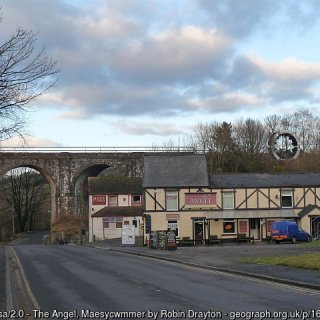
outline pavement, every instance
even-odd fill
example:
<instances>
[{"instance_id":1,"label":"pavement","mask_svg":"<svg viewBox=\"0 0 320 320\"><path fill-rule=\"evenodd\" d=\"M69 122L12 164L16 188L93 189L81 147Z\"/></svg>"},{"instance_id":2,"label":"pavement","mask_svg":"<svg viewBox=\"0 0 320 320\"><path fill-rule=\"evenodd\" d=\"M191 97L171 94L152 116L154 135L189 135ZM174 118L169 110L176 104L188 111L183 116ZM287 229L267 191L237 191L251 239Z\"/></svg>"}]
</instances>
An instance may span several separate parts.
<instances>
[{"instance_id":1,"label":"pavement","mask_svg":"<svg viewBox=\"0 0 320 320\"><path fill-rule=\"evenodd\" d=\"M249 258L279 256L289 256L310 253L320 253L320 246L316 247L308 247L303 244L299 244L283 243L278 245L273 243L269 244L264 242L252 244L229 244L205 246L179 247L175 250L157 250L144 247L122 247L119 239L95 242L87 245L95 248L143 256L151 258L165 260L177 263L216 271L261 279L278 283L291 285L318 290L320 290L320 271L282 266L276 266L261 264L245 263L239 260L243 258Z\"/></svg>"},{"instance_id":2,"label":"pavement","mask_svg":"<svg viewBox=\"0 0 320 320\"><path fill-rule=\"evenodd\" d=\"M0 244L0 311L6 309L6 269L5 265L6 261L4 246Z\"/></svg>"}]
</instances>

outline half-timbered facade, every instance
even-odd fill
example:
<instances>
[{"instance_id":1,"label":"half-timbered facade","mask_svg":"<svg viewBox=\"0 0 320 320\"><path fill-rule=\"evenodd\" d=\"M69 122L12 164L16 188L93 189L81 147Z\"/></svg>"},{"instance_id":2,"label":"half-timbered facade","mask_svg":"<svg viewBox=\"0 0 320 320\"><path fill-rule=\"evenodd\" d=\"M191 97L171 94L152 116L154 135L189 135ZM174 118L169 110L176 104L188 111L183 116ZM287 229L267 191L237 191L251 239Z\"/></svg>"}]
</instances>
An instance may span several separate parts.
<instances>
[{"instance_id":1,"label":"half-timbered facade","mask_svg":"<svg viewBox=\"0 0 320 320\"><path fill-rule=\"evenodd\" d=\"M320 173L237 174L216 174L208 176L205 157L201 155L188 155L176 156L145 156L144 165L143 187L144 191L144 213L150 217L152 231L173 229L179 238L189 238L201 243L213 236L222 237L220 236L231 237L238 234L244 234L257 240L266 239L270 231L271 222L284 219L288 220L293 219L297 221L303 229L311 233L313 237L318 237L320 230Z\"/></svg>"}]
</instances>

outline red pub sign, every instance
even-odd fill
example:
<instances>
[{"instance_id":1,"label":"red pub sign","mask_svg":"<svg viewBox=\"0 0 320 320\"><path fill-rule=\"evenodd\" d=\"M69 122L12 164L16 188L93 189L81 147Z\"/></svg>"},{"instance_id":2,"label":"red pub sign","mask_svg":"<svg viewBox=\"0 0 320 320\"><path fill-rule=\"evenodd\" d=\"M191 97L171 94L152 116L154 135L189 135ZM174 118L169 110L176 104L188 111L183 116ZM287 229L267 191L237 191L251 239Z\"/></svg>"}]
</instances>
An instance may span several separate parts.
<instances>
[{"instance_id":1,"label":"red pub sign","mask_svg":"<svg viewBox=\"0 0 320 320\"><path fill-rule=\"evenodd\" d=\"M216 205L216 193L186 193L185 196L185 204L188 205Z\"/></svg>"},{"instance_id":2,"label":"red pub sign","mask_svg":"<svg viewBox=\"0 0 320 320\"><path fill-rule=\"evenodd\" d=\"M92 198L92 204L95 205L106 205L106 196L104 195L93 195Z\"/></svg>"}]
</instances>

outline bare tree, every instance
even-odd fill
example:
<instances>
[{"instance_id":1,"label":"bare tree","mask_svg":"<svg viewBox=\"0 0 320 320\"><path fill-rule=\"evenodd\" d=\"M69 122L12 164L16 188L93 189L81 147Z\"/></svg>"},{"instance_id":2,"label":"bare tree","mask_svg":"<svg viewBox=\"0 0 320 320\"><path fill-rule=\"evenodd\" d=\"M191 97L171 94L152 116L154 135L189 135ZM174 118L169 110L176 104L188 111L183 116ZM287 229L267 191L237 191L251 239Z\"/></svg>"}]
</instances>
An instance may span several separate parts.
<instances>
[{"instance_id":1,"label":"bare tree","mask_svg":"<svg viewBox=\"0 0 320 320\"><path fill-rule=\"evenodd\" d=\"M239 120L234 127L235 140L240 156L243 168L247 171L256 171L261 170L262 161L261 163L263 153L267 150L267 139L266 130L260 121L254 120L249 118L244 120Z\"/></svg>"},{"instance_id":2,"label":"bare tree","mask_svg":"<svg viewBox=\"0 0 320 320\"><path fill-rule=\"evenodd\" d=\"M46 56L44 47L38 52L35 47L37 40L36 34L17 26L16 31L11 35L7 41L0 45L0 140L7 139L15 135L21 136L26 123L24 116L25 112L29 110L33 102L55 84L57 80L56 76L59 71L56 66L57 63L47 56Z\"/></svg>"},{"instance_id":3,"label":"bare tree","mask_svg":"<svg viewBox=\"0 0 320 320\"><path fill-rule=\"evenodd\" d=\"M29 168L24 167L11 170L5 177L3 183L5 201L7 201L10 214L13 214L15 218L17 226L17 232L32 231L35 223L35 215L42 210L43 205L46 201L48 197L48 193L45 187L46 183L41 175L35 170Z\"/></svg>"}]
</instances>

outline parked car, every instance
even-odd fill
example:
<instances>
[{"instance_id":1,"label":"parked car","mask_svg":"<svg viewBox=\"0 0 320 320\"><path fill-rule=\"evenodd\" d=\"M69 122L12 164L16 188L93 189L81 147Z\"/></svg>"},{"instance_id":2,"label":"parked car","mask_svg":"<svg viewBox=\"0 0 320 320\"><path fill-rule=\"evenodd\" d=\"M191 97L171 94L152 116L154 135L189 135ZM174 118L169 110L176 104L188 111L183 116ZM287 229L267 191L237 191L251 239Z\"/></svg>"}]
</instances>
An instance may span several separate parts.
<instances>
[{"instance_id":1,"label":"parked car","mask_svg":"<svg viewBox=\"0 0 320 320\"><path fill-rule=\"evenodd\" d=\"M272 223L271 234L272 239L278 244L279 243L285 241L291 241L291 243L296 243L296 241L306 241L308 242L312 240L310 234L301 229L296 222L292 221L280 221Z\"/></svg>"}]
</instances>

